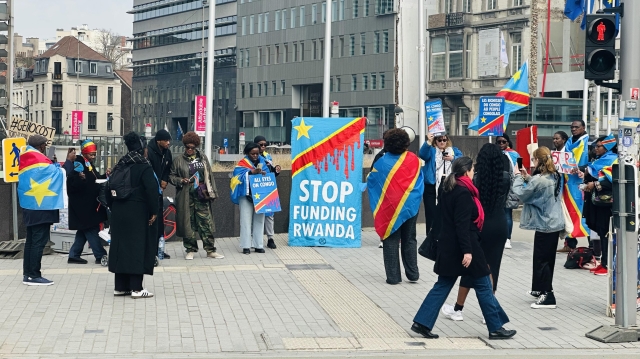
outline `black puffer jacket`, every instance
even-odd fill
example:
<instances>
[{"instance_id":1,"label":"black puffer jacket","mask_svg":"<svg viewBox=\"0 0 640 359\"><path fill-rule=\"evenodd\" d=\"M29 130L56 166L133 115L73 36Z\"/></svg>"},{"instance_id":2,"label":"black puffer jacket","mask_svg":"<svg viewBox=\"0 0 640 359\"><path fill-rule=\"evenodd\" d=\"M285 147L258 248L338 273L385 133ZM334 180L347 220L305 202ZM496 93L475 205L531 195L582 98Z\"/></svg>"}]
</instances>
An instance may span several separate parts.
<instances>
[{"instance_id":1,"label":"black puffer jacket","mask_svg":"<svg viewBox=\"0 0 640 359\"><path fill-rule=\"evenodd\" d=\"M94 227L107 220L107 213L105 208L101 206L97 199L100 189L100 185L96 183L96 179L105 179L106 175L99 174L94 166L90 169L85 164L85 160L83 156L77 156L76 161L83 164L85 179L81 178L78 172L74 171L68 174L67 181L67 192L69 200L69 229L74 230L85 230Z\"/></svg>"},{"instance_id":2,"label":"black puffer jacket","mask_svg":"<svg viewBox=\"0 0 640 359\"><path fill-rule=\"evenodd\" d=\"M169 182L169 175L172 164L172 155L169 150L161 149L153 138L148 145L148 159L159 181Z\"/></svg>"}]
</instances>

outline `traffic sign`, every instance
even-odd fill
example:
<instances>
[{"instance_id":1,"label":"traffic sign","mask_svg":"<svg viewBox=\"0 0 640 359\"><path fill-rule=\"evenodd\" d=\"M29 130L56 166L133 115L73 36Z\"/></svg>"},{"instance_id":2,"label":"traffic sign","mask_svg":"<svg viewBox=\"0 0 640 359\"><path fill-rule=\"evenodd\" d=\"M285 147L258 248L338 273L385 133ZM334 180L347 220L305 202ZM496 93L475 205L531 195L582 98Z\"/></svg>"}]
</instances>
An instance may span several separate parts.
<instances>
[{"instance_id":1,"label":"traffic sign","mask_svg":"<svg viewBox=\"0 0 640 359\"><path fill-rule=\"evenodd\" d=\"M18 182L19 166L19 156L22 149L26 147L26 139L21 137L17 138L9 138L3 139L2 144L4 179L6 183Z\"/></svg>"},{"instance_id":2,"label":"traffic sign","mask_svg":"<svg viewBox=\"0 0 640 359\"><path fill-rule=\"evenodd\" d=\"M223 140L224 147L228 147L228 140L229 139L225 138Z\"/></svg>"}]
</instances>

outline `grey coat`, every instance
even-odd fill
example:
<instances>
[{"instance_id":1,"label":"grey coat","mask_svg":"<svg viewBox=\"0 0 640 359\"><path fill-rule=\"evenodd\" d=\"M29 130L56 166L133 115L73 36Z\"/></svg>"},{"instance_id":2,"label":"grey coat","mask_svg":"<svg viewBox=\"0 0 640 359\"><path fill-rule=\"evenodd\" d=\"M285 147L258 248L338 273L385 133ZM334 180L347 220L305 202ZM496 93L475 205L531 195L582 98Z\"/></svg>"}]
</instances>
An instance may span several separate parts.
<instances>
[{"instance_id":1,"label":"grey coat","mask_svg":"<svg viewBox=\"0 0 640 359\"><path fill-rule=\"evenodd\" d=\"M524 204L520 222L520 228L530 230L546 233L551 233L564 230L565 226L564 220L564 216L561 203L562 199L562 192L555 198L554 193L556 186L556 182L553 175L549 174L545 175L535 175L527 178L527 182L519 173L516 177L512 187L513 191Z\"/></svg>"},{"instance_id":2,"label":"grey coat","mask_svg":"<svg viewBox=\"0 0 640 359\"><path fill-rule=\"evenodd\" d=\"M189 159L183 154L173 159L169 177L170 183L176 187L176 197L175 201L176 211L176 224L177 226L176 235L183 238L192 238L195 234L191 227L190 210L189 206L190 202L189 187L194 184L191 182L185 185L182 184L181 179L190 177L189 170ZM208 158L201 151L196 150L196 156L201 158L205 165L205 173L204 180L211 198L217 198L218 196L214 179L213 181L212 170ZM212 219L212 231L215 231L215 225ZM211 205L209 207L210 217L212 217Z\"/></svg>"}]
</instances>

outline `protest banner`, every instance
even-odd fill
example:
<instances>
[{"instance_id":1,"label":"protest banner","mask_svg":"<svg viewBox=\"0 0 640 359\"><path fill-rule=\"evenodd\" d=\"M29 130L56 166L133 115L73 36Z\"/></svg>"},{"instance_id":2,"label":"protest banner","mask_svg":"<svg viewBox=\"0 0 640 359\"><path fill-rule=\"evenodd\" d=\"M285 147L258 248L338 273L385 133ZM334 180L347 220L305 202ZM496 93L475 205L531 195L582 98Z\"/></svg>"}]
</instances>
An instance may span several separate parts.
<instances>
[{"instance_id":1,"label":"protest banner","mask_svg":"<svg viewBox=\"0 0 640 359\"><path fill-rule=\"evenodd\" d=\"M364 134L367 118L299 118L292 119L292 185L290 205L289 246L361 247L361 217L362 193L360 189L362 182Z\"/></svg>"},{"instance_id":2,"label":"protest banner","mask_svg":"<svg viewBox=\"0 0 640 359\"><path fill-rule=\"evenodd\" d=\"M265 175L253 175L249 176L251 185L251 192L254 204L255 213L262 214L262 213L267 214L281 211L279 197L275 175L274 173L269 173Z\"/></svg>"},{"instance_id":3,"label":"protest banner","mask_svg":"<svg viewBox=\"0 0 640 359\"><path fill-rule=\"evenodd\" d=\"M480 136L499 136L503 134L504 128L504 114L505 100L503 97L489 96L480 97L480 110L479 108L480 126L478 132Z\"/></svg>"},{"instance_id":4,"label":"protest banner","mask_svg":"<svg viewBox=\"0 0 640 359\"><path fill-rule=\"evenodd\" d=\"M572 152L556 151L552 151L552 156L553 162L555 167L558 172L563 173L569 174L574 169L578 169L578 166L576 162Z\"/></svg>"},{"instance_id":5,"label":"protest banner","mask_svg":"<svg viewBox=\"0 0 640 359\"><path fill-rule=\"evenodd\" d=\"M442 99L433 99L425 101L425 113L427 118L428 132L434 135L434 136L438 136L446 134L446 130L444 122L443 112L442 107Z\"/></svg>"},{"instance_id":6,"label":"protest banner","mask_svg":"<svg viewBox=\"0 0 640 359\"><path fill-rule=\"evenodd\" d=\"M13 138L18 137L22 137L28 140L29 136L37 134L46 137L48 141L46 146L50 146L53 142L56 129L54 128L19 118L13 117L9 122L9 124L6 130L7 134L7 137Z\"/></svg>"}]
</instances>

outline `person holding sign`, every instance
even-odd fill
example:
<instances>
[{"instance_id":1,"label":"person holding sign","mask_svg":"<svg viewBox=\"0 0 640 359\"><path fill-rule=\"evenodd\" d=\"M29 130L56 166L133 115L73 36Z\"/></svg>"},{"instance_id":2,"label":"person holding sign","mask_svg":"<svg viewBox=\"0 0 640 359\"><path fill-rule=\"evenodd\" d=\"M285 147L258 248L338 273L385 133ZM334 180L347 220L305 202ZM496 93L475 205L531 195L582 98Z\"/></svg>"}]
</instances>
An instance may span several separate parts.
<instances>
[{"instance_id":1,"label":"person holding sign","mask_svg":"<svg viewBox=\"0 0 640 359\"><path fill-rule=\"evenodd\" d=\"M521 157L518 152L512 149L513 145L508 135L504 133L501 135L496 137L496 143L510 162L511 168L510 173L511 171L512 179L519 170L517 165L518 161ZM506 201L504 210L507 223L507 239L505 243L505 249L512 249L511 239L513 223L512 213L514 209L518 208L520 203L517 197L511 189L507 201Z\"/></svg>"},{"instance_id":2,"label":"person holding sign","mask_svg":"<svg viewBox=\"0 0 640 359\"><path fill-rule=\"evenodd\" d=\"M367 185L376 232L385 243L383 250L384 265L388 284L397 284L402 281L400 266L399 249L401 249L405 273L409 281L414 282L418 280L416 228L417 217L424 187L424 182L419 158L407 150L410 144L410 140L406 131L397 128L386 131L384 137L384 147L388 153L374 163L373 168L367 178Z\"/></svg>"},{"instance_id":3,"label":"person holding sign","mask_svg":"<svg viewBox=\"0 0 640 359\"><path fill-rule=\"evenodd\" d=\"M607 268L609 231L612 214L613 193L612 174L612 165L618 163L617 147L614 135L600 137L596 140L595 149L596 158L589 164L584 172L579 171L578 176L584 179L584 183L579 187L585 192L584 199L583 215L591 232L590 238L597 263L590 268L584 266L596 275L607 275Z\"/></svg>"},{"instance_id":4,"label":"person holding sign","mask_svg":"<svg viewBox=\"0 0 640 359\"><path fill-rule=\"evenodd\" d=\"M565 181L563 191L564 200L573 223L573 232L566 239L566 243L569 248L574 249L577 247L577 237L589 237L589 230L584 222L582 213L584 204L583 193L579 190L579 186L584 180L578 176L578 171L574 172L565 176ZM586 131L584 121L580 120L576 120L571 123L571 132L572 136L567 141L565 145L565 151L572 153L578 167L583 172L589 161L589 136Z\"/></svg>"},{"instance_id":5,"label":"person holding sign","mask_svg":"<svg viewBox=\"0 0 640 359\"><path fill-rule=\"evenodd\" d=\"M260 155L260 146L252 141L246 144L243 152L246 156L240 160L234 169L230 184L232 202L240 206L240 246L243 250L243 254L250 254L250 248L253 247L257 253L265 253L263 246L263 238L265 215L256 213L255 211L249 176L270 173L270 170L263 156Z\"/></svg>"},{"instance_id":6,"label":"person holding sign","mask_svg":"<svg viewBox=\"0 0 640 359\"><path fill-rule=\"evenodd\" d=\"M273 165L273 160L270 154L266 151L267 143L265 136L257 136L254 138L254 142L260 146L260 156L264 158L265 161L271 172L274 173L276 177L280 174L281 170L281 165ZM271 249L276 249L276 245L273 239L274 233L274 213L265 214L265 224L264 226L267 237L268 238L267 247Z\"/></svg>"},{"instance_id":7,"label":"person holding sign","mask_svg":"<svg viewBox=\"0 0 640 359\"><path fill-rule=\"evenodd\" d=\"M436 212L436 204L441 182L445 177L451 173L452 160L462 155L459 150L455 149L447 135L434 136L430 132L427 136L427 140L422 146L419 152L419 157L426 162L422 168L425 185L423 196L423 200L425 209L426 225L426 233L429 233L432 227Z\"/></svg>"}]
</instances>

